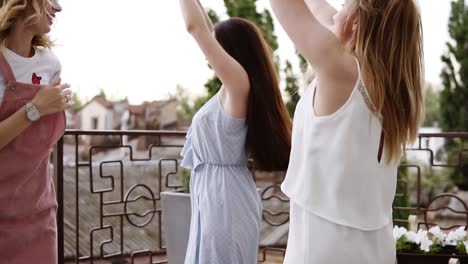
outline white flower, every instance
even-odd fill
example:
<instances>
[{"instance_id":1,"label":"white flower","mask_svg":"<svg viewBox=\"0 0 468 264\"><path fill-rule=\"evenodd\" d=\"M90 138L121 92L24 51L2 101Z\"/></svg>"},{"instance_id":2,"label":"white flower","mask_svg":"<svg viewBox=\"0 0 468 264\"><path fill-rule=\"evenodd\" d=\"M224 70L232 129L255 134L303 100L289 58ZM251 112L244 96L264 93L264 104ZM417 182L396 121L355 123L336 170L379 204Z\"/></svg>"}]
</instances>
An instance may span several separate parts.
<instances>
[{"instance_id":1,"label":"white flower","mask_svg":"<svg viewBox=\"0 0 468 264\"><path fill-rule=\"evenodd\" d=\"M395 241L399 240L400 238L408 232L406 228L402 227L399 227L395 225L393 230L393 234Z\"/></svg>"},{"instance_id":2,"label":"white flower","mask_svg":"<svg viewBox=\"0 0 468 264\"><path fill-rule=\"evenodd\" d=\"M436 226L429 229L429 233L433 235L434 241L437 244L443 244L447 235L442 231L441 230L439 226Z\"/></svg>"},{"instance_id":3,"label":"white flower","mask_svg":"<svg viewBox=\"0 0 468 264\"><path fill-rule=\"evenodd\" d=\"M464 241L467 235L467 232L465 231L465 227L460 227L456 230L455 231L451 231L447 236L445 242L446 245L449 245L456 246L458 242Z\"/></svg>"},{"instance_id":4,"label":"white flower","mask_svg":"<svg viewBox=\"0 0 468 264\"><path fill-rule=\"evenodd\" d=\"M429 252L430 250L430 246L433 245L433 241L430 240L428 236L428 232L427 231L419 230L417 234L419 238L420 243L420 247L422 251Z\"/></svg>"},{"instance_id":5,"label":"white flower","mask_svg":"<svg viewBox=\"0 0 468 264\"><path fill-rule=\"evenodd\" d=\"M420 242L420 238L418 234L412 231L410 231L403 235L406 237L407 241L412 243L419 244Z\"/></svg>"},{"instance_id":6,"label":"white flower","mask_svg":"<svg viewBox=\"0 0 468 264\"><path fill-rule=\"evenodd\" d=\"M429 252L430 250L430 246L431 246L435 243L431 240L429 239L423 239L425 240L421 240L421 244L420 246L421 250L423 250L425 252Z\"/></svg>"}]
</instances>

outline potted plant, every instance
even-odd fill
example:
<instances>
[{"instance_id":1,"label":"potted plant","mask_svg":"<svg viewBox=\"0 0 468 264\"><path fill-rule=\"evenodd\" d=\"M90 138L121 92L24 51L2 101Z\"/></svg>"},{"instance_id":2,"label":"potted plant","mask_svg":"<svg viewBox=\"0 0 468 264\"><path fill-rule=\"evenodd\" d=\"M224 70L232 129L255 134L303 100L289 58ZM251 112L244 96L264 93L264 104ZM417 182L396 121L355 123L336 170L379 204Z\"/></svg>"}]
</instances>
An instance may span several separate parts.
<instances>
[{"instance_id":1,"label":"potted plant","mask_svg":"<svg viewBox=\"0 0 468 264\"><path fill-rule=\"evenodd\" d=\"M181 168L182 184L182 190L171 191L165 192L161 192L161 201L163 224L163 229L165 232L165 237L167 252L168 262L172 264L183 264L185 260L185 255L189 237L191 214L191 207L189 190L190 174L190 170Z\"/></svg>"},{"instance_id":2,"label":"potted plant","mask_svg":"<svg viewBox=\"0 0 468 264\"><path fill-rule=\"evenodd\" d=\"M397 256L398 264L448 264L451 259L459 261L453 263L468 264L468 258L467 252L468 244L468 236L465 227L460 227L456 230L451 231L447 234L444 232L437 226L430 228L429 231L420 229L418 232L408 231L403 227L394 226L393 234L396 242Z\"/></svg>"}]
</instances>

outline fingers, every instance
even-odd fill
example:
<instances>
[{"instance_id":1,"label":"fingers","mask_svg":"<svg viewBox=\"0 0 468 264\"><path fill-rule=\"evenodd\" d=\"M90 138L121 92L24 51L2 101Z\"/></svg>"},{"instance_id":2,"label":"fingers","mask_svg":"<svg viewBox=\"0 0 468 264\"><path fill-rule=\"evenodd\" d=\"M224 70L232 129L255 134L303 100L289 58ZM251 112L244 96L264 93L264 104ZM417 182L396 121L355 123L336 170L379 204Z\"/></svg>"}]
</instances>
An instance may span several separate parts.
<instances>
[{"instance_id":1,"label":"fingers","mask_svg":"<svg viewBox=\"0 0 468 264\"><path fill-rule=\"evenodd\" d=\"M66 96L70 96L74 93L69 89L65 90L62 90L62 95Z\"/></svg>"},{"instance_id":2,"label":"fingers","mask_svg":"<svg viewBox=\"0 0 468 264\"><path fill-rule=\"evenodd\" d=\"M69 101L66 106L66 109L71 108L73 106L73 102L71 101Z\"/></svg>"},{"instance_id":3,"label":"fingers","mask_svg":"<svg viewBox=\"0 0 468 264\"><path fill-rule=\"evenodd\" d=\"M70 102L71 104L72 98L72 92L70 90L66 90L62 92L62 94L65 100L65 103L69 104Z\"/></svg>"},{"instance_id":4,"label":"fingers","mask_svg":"<svg viewBox=\"0 0 468 264\"><path fill-rule=\"evenodd\" d=\"M69 84L59 84L61 85L54 86L53 89L57 89L55 91L66 100L66 103L68 103L71 101L72 97L72 93L73 93L71 89L70 88L69 90L70 86Z\"/></svg>"},{"instance_id":5,"label":"fingers","mask_svg":"<svg viewBox=\"0 0 468 264\"><path fill-rule=\"evenodd\" d=\"M65 103L69 103L71 100L71 96L69 95L64 95L64 97Z\"/></svg>"},{"instance_id":6,"label":"fingers","mask_svg":"<svg viewBox=\"0 0 468 264\"><path fill-rule=\"evenodd\" d=\"M64 110L70 108L73 104L72 99L71 101L71 96L68 95L64 97L61 102L62 104L61 108L63 108L60 110Z\"/></svg>"},{"instance_id":7,"label":"fingers","mask_svg":"<svg viewBox=\"0 0 468 264\"><path fill-rule=\"evenodd\" d=\"M56 86L60 84L61 82L61 80L59 79L55 80L51 83L51 86Z\"/></svg>"},{"instance_id":8,"label":"fingers","mask_svg":"<svg viewBox=\"0 0 468 264\"><path fill-rule=\"evenodd\" d=\"M64 84L56 85L57 87L58 88L62 90L63 90L67 89L71 87L71 85L67 83Z\"/></svg>"},{"instance_id":9,"label":"fingers","mask_svg":"<svg viewBox=\"0 0 468 264\"><path fill-rule=\"evenodd\" d=\"M42 90L46 93L48 93L45 91L49 91L53 93L54 94L62 96L64 91L65 91L70 88L70 85L68 84L59 84L59 85L52 86L54 85L48 87Z\"/></svg>"}]
</instances>

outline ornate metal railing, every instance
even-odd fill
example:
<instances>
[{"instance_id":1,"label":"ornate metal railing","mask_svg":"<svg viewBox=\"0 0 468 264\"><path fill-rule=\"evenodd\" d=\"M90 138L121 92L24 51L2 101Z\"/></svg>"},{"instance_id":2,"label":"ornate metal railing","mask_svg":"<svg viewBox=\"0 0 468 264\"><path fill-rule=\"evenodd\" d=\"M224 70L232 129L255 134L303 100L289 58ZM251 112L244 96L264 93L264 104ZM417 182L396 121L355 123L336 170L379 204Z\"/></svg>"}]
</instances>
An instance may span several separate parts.
<instances>
[{"instance_id":1,"label":"ornate metal railing","mask_svg":"<svg viewBox=\"0 0 468 264\"><path fill-rule=\"evenodd\" d=\"M439 223L431 223L433 217L438 213L450 214L453 218L462 218L467 216L466 201L462 198L446 192L453 192L454 185L449 184L455 179L463 183L463 177L468 178L468 133L433 133L431 134L420 134L417 141L413 145L408 147L406 151L406 159L400 166L398 178L398 188L395 199L394 206L394 223L404 225L410 224L412 218L408 219L409 215L419 216L414 219L414 224L418 227L428 227ZM461 226L463 221L457 221ZM454 226L448 226L448 230ZM454 205L457 209L452 208Z\"/></svg>"},{"instance_id":2,"label":"ornate metal railing","mask_svg":"<svg viewBox=\"0 0 468 264\"><path fill-rule=\"evenodd\" d=\"M87 131L69 130L59 142L54 150L54 165L59 205L58 214L58 235L59 263L93 263L97 260L106 260L110 263L134 263L138 258L140 263L167 263L164 256L165 251L160 202L160 192L168 190L178 190L181 186L179 164L179 154L185 140L185 132L161 131ZM394 210L394 224L406 225L429 226L440 220L440 215L435 212L447 211L452 220L448 221L446 228L462 225L468 225L468 208L464 198L445 193L451 189L440 182L447 178L453 178L466 170L465 161L468 151L466 144L468 133L442 133L438 134L421 134L414 146L408 147L406 161L401 166L398 178L398 190L396 196ZM289 201L279 188L283 175L272 177L260 177L257 172L257 186L262 189L261 196L264 205L262 239L260 247L259 262L273 263L268 258L283 258L285 250L289 220ZM430 186L430 180L439 180L439 187ZM447 152L447 145L451 146Z\"/></svg>"},{"instance_id":3,"label":"ornate metal railing","mask_svg":"<svg viewBox=\"0 0 468 264\"><path fill-rule=\"evenodd\" d=\"M66 132L55 149L55 166L57 178L57 195L59 203L58 213L59 263L69 262L74 263L86 262L91 263L98 259L107 259L117 263L125 259L132 263L137 258L146 257L150 263L165 263L165 261L152 262L154 257L164 252L163 233L161 225L160 192L164 190L174 190L180 188L180 184L174 183L172 178L178 173L178 153L183 145L185 137L185 132L153 131L79 131L72 130ZM173 149L174 155L160 155L169 149ZM135 143L142 145L139 151ZM101 154L106 150L106 155Z\"/></svg>"}]
</instances>

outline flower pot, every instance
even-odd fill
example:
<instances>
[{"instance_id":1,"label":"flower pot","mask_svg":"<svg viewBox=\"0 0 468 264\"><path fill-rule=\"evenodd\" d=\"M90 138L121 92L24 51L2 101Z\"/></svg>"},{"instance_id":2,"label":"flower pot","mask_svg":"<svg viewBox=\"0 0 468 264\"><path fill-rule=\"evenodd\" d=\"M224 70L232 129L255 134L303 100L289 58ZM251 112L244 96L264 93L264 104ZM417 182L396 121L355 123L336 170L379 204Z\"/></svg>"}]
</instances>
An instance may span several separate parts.
<instances>
[{"instance_id":1,"label":"flower pot","mask_svg":"<svg viewBox=\"0 0 468 264\"><path fill-rule=\"evenodd\" d=\"M191 215L191 209L190 194L179 191L172 191L168 192L161 192L161 201L163 225L167 250L167 256L169 264L184 264L186 251L189 239Z\"/></svg>"},{"instance_id":2,"label":"flower pot","mask_svg":"<svg viewBox=\"0 0 468 264\"><path fill-rule=\"evenodd\" d=\"M468 264L468 256L466 255L461 256L461 255L438 254L429 254L409 253L397 253L397 263L400 264L448 264L450 259L458 259L460 262L460 264Z\"/></svg>"}]
</instances>

